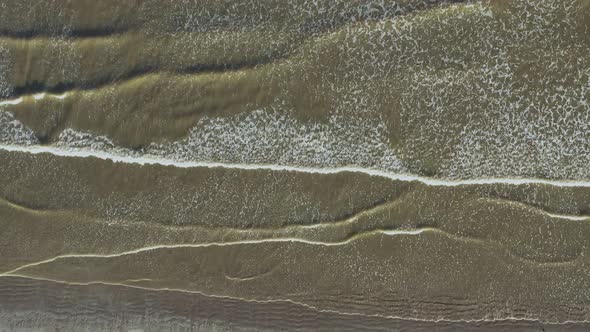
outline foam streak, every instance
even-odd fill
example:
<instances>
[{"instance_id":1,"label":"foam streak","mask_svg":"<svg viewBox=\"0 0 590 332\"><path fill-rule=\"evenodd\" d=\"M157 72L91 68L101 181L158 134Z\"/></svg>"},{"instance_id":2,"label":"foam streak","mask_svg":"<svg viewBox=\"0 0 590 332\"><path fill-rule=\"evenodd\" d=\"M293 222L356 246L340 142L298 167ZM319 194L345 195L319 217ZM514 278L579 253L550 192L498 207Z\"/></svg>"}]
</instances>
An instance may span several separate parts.
<instances>
[{"instance_id":1,"label":"foam streak","mask_svg":"<svg viewBox=\"0 0 590 332\"><path fill-rule=\"evenodd\" d=\"M83 158L92 157L104 160L131 164L171 166L181 168L221 168L245 170L264 170L297 172L315 174L334 174L346 172L361 173L393 180L411 182L416 181L431 186L452 187L466 185L492 185L496 184L515 185L547 185L559 187L590 187L590 180L578 180L574 181L527 178L495 178L461 179L457 180L449 179L439 179L410 174L395 173L374 169L350 166L325 168L321 167L292 166L268 164L238 164L214 162L180 161L149 156L127 156L98 151L65 148L52 146L32 146L10 145L0 145L0 150L36 154L46 153L62 157L74 157Z\"/></svg>"}]
</instances>

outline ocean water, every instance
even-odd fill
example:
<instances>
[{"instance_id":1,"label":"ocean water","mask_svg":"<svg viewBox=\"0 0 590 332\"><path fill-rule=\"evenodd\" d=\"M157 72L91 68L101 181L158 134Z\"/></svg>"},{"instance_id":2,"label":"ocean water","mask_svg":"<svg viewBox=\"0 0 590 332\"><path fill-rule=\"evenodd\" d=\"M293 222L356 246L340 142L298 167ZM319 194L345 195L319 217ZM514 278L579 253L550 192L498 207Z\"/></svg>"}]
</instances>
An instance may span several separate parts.
<instances>
[{"instance_id":1,"label":"ocean water","mask_svg":"<svg viewBox=\"0 0 590 332\"><path fill-rule=\"evenodd\" d=\"M536 0L440 1L432 0L296 0L60 1L0 1L0 294L0 329L91 330L531 330L586 330L590 313L590 105L590 2L583 0L556 1Z\"/></svg>"}]
</instances>

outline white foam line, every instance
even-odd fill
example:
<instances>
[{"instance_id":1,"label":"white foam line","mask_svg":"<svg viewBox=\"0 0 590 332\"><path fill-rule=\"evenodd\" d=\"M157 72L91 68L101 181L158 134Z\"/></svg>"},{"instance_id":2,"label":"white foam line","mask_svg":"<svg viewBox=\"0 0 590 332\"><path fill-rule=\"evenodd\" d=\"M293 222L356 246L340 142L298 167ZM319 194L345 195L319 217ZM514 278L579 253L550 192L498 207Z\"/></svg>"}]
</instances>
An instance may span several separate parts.
<instances>
[{"instance_id":1,"label":"white foam line","mask_svg":"<svg viewBox=\"0 0 590 332\"><path fill-rule=\"evenodd\" d=\"M550 213L546 213L548 216L556 218L565 219L576 221L581 221L590 220L590 217L588 216L582 216L568 215L554 214Z\"/></svg>"},{"instance_id":2,"label":"white foam line","mask_svg":"<svg viewBox=\"0 0 590 332\"><path fill-rule=\"evenodd\" d=\"M136 254L151 251L165 249L198 248L217 247L250 244L277 243L299 243L324 246L341 246L352 242L358 239L358 237L352 237L343 241L328 242L307 240L299 238L274 238L258 240L250 240L219 242L215 242L192 244L162 245L143 247L132 250L111 254L68 254L56 256L45 260L26 264L6 272L0 273L0 276L5 276L13 274L21 270L53 262L60 259L71 258L113 258ZM397 235L416 235L428 231L437 231L437 229L431 228L422 228L414 230L398 230L386 231L380 230L365 234L383 234L392 236Z\"/></svg>"},{"instance_id":3,"label":"white foam line","mask_svg":"<svg viewBox=\"0 0 590 332\"><path fill-rule=\"evenodd\" d=\"M33 97L35 100L39 100L43 99L46 95L46 93L37 93L39 94L34 94Z\"/></svg>"},{"instance_id":4,"label":"white foam line","mask_svg":"<svg viewBox=\"0 0 590 332\"><path fill-rule=\"evenodd\" d=\"M350 166L342 167L318 167L290 166L266 164L237 164L214 162L178 161L151 156L124 156L101 151L97 151L50 146L0 145L0 150L36 154L47 153L62 157L92 157L115 162L144 165L154 165L171 166L181 168L195 168L199 167L212 168L221 168L247 170L259 170L286 171L317 174L335 174L345 172L359 173L386 178L393 180L410 182L415 181L431 186L437 186L450 187L466 185L491 185L496 184L519 185L529 185L533 184L548 185L559 187L590 187L590 180L579 180L575 181L526 178L485 178L456 180L431 178L417 175L389 172L367 168Z\"/></svg>"},{"instance_id":5,"label":"white foam line","mask_svg":"<svg viewBox=\"0 0 590 332\"><path fill-rule=\"evenodd\" d=\"M0 102L0 106L11 105L16 105L21 103L25 99L22 97L14 99L3 101Z\"/></svg>"},{"instance_id":6,"label":"white foam line","mask_svg":"<svg viewBox=\"0 0 590 332\"><path fill-rule=\"evenodd\" d=\"M504 199L484 198L479 199L490 201L497 202L501 204L508 204L516 206L521 208L525 208L530 210L536 213L541 213L547 216L554 218L565 219L575 221L581 221L590 220L590 216L571 215L550 213L542 209L537 207L531 206L522 202L508 200Z\"/></svg>"},{"instance_id":7,"label":"white foam line","mask_svg":"<svg viewBox=\"0 0 590 332\"><path fill-rule=\"evenodd\" d=\"M33 99L37 101L46 98L52 98L62 100L66 98L69 94L67 92L59 95L54 94L50 94L43 92L44 93L39 93L32 95ZM21 97L10 100L6 100L0 102L0 106L13 105L17 105L23 102L24 102L26 97Z\"/></svg>"},{"instance_id":8,"label":"white foam line","mask_svg":"<svg viewBox=\"0 0 590 332\"><path fill-rule=\"evenodd\" d=\"M392 235L390 236L401 235L417 235L429 230L431 230L427 228L421 228L423 229L405 230L399 230L401 229L396 230L382 231L380 232L386 235Z\"/></svg>"},{"instance_id":9,"label":"white foam line","mask_svg":"<svg viewBox=\"0 0 590 332\"><path fill-rule=\"evenodd\" d=\"M68 95L67 91L66 93L64 93L60 95L49 95L50 97L62 100L66 98Z\"/></svg>"}]
</instances>

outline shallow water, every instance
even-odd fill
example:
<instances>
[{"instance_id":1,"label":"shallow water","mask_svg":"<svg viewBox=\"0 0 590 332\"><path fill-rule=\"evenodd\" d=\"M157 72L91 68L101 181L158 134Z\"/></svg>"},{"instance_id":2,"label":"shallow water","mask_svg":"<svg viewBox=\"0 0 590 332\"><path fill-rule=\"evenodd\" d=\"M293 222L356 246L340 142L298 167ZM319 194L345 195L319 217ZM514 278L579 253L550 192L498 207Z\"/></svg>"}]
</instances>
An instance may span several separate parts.
<instances>
[{"instance_id":1,"label":"shallow water","mask_svg":"<svg viewBox=\"0 0 590 332\"><path fill-rule=\"evenodd\" d=\"M0 294L0 329L123 330L316 330L587 330L590 317L590 172L590 3L586 1L497 0L483 1L389 0L381 1L127 1L0 1Z\"/></svg>"}]
</instances>

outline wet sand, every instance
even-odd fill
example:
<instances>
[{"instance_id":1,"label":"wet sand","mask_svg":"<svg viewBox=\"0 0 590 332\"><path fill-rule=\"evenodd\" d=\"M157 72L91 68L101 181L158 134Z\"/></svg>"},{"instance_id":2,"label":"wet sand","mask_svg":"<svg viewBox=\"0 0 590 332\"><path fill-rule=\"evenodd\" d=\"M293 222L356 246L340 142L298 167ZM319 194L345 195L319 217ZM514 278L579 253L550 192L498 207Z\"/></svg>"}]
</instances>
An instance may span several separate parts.
<instances>
[{"instance_id":1,"label":"wet sand","mask_svg":"<svg viewBox=\"0 0 590 332\"><path fill-rule=\"evenodd\" d=\"M247 302L235 299L210 297L199 294L188 294L171 291L153 291L135 288L103 285L78 286L18 278L5 278L0 286L4 301L0 301L2 328L11 329L33 329L50 325L63 330L74 330L82 328L94 330L126 330L137 328L145 331L176 330L221 330L262 331L284 330L305 331L310 329L355 331L360 330L387 331L405 331L428 330L449 331L583 331L588 329L588 325L578 323L550 324L528 321L456 322L436 322L389 319L374 317L340 315L336 313L321 312L287 302ZM16 298L11 296L16 293L20 295Z\"/></svg>"},{"instance_id":2,"label":"wet sand","mask_svg":"<svg viewBox=\"0 0 590 332\"><path fill-rule=\"evenodd\" d=\"M0 210L3 216L3 274L83 285L96 282L154 289L169 289L249 300L294 301L304 306L352 314L425 320L529 319L557 323L587 320L588 260L590 226L587 211L589 188L536 185L493 185L438 187L416 182L394 181L359 173L317 174L263 170L236 170L220 168L179 168L171 166L132 165L88 158L65 158L46 154L4 153L3 157L3 198Z\"/></svg>"}]
</instances>

